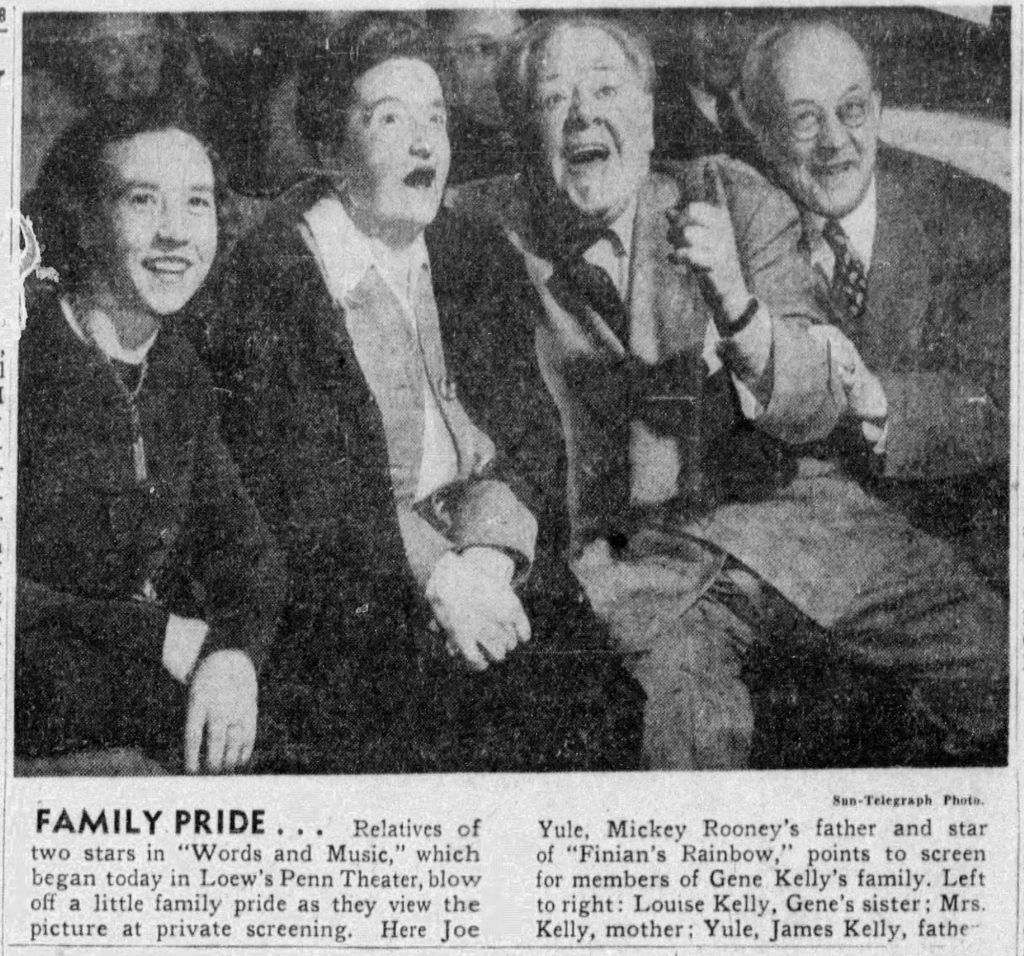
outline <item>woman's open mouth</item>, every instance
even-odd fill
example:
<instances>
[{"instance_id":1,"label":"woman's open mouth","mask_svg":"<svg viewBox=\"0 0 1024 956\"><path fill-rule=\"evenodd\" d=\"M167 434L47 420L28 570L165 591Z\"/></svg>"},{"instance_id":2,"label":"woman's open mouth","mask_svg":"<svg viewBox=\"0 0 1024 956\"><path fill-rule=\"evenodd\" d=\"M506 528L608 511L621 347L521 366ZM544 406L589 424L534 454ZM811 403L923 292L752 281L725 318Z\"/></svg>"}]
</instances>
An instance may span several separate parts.
<instances>
[{"instance_id":1,"label":"woman's open mouth","mask_svg":"<svg viewBox=\"0 0 1024 956\"><path fill-rule=\"evenodd\" d=\"M437 173L435 168L429 167L418 167L404 177L403 182L405 185L413 188L428 189L432 187L436 179Z\"/></svg>"}]
</instances>

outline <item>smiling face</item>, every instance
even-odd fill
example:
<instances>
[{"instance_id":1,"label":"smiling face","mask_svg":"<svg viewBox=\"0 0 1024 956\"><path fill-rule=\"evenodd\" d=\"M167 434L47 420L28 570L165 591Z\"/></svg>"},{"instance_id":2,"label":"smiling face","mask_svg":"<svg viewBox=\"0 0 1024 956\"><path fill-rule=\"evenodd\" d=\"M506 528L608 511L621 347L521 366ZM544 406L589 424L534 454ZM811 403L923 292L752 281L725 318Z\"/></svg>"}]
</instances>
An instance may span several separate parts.
<instances>
[{"instance_id":1,"label":"smiling face","mask_svg":"<svg viewBox=\"0 0 1024 956\"><path fill-rule=\"evenodd\" d=\"M346 128L342 142L329 161L345 177L344 199L351 217L363 231L398 246L407 243L432 222L438 212L450 162L446 109L439 78L429 64L417 59L397 58L379 64L360 76L354 85L354 99L346 114Z\"/></svg>"},{"instance_id":2,"label":"smiling face","mask_svg":"<svg viewBox=\"0 0 1024 956\"><path fill-rule=\"evenodd\" d=\"M565 25L551 36L538 60L534 108L541 149L537 159L542 162L541 177L557 196L567 200L584 216L611 222L625 210L648 171L653 142L653 101L640 76L615 38L596 26Z\"/></svg>"},{"instance_id":3,"label":"smiling face","mask_svg":"<svg viewBox=\"0 0 1024 956\"><path fill-rule=\"evenodd\" d=\"M217 249L217 226L213 168L204 147L191 135L176 128L137 134L131 138L109 144L103 152L104 182L96 219L88 228L88 241L98 248L99 274L91 277L98 292L110 296L119 307L143 310L155 316L167 316L180 310L193 296L208 275Z\"/></svg>"},{"instance_id":4,"label":"smiling face","mask_svg":"<svg viewBox=\"0 0 1024 956\"><path fill-rule=\"evenodd\" d=\"M874 172L881 105L880 94L874 90L870 70L864 56L850 36L832 27L815 27L802 30L783 40L775 63L772 118L765 133L766 152L794 199L815 213L830 218L841 218L856 208L868 190Z\"/></svg>"}]
</instances>

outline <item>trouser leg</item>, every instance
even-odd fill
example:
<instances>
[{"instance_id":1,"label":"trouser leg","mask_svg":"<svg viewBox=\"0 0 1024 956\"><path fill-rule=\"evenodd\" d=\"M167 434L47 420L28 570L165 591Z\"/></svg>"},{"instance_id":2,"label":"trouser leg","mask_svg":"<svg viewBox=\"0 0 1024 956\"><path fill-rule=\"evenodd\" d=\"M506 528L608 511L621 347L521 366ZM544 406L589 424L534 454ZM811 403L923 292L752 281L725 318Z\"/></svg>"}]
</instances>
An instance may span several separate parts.
<instances>
[{"instance_id":1,"label":"trouser leg","mask_svg":"<svg viewBox=\"0 0 1024 956\"><path fill-rule=\"evenodd\" d=\"M740 676L744 651L756 634L753 626L724 603L714 587L688 607L675 596L644 593L631 595L617 602L609 621L611 633L627 651L626 666L645 692L643 752L644 765L652 769L719 769L742 768L747 765L753 732L753 715L749 693Z\"/></svg>"},{"instance_id":2,"label":"trouser leg","mask_svg":"<svg viewBox=\"0 0 1024 956\"><path fill-rule=\"evenodd\" d=\"M56 635L51 642L32 642L33 648L45 649L45 653L19 654L16 639L15 708L15 753L33 757L52 756L97 748L138 747L163 763L180 763L185 717L185 692L156 662L148 662L100 653L86 642L63 639Z\"/></svg>"},{"instance_id":3,"label":"trouser leg","mask_svg":"<svg viewBox=\"0 0 1024 956\"><path fill-rule=\"evenodd\" d=\"M1007 601L988 588L982 578L944 542L909 527L894 543L886 571L870 581L853 607L833 628L833 636L845 653L855 659L904 677L913 689L912 699L925 717L943 733L945 751L954 755L1001 743L1005 747L1008 713L1009 622Z\"/></svg>"}]
</instances>

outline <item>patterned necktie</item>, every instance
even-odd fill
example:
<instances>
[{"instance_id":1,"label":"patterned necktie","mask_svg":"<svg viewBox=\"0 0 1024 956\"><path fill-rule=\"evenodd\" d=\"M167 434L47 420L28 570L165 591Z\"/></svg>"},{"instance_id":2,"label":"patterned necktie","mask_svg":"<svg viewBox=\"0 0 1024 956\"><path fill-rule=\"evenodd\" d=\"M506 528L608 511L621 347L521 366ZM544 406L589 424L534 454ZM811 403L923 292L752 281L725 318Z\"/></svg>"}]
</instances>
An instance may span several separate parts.
<instances>
[{"instance_id":1,"label":"patterned necktie","mask_svg":"<svg viewBox=\"0 0 1024 956\"><path fill-rule=\"evenodd\" d=\"M605 269L590 262L584 258L584 253L601 239L608 239L616 249L621 245L615 233L609 229L594 237L590 237L576 244L569 253L556 261L554 271L548 282L549 289L560 304L574 314L580 315L580 304L587 305L599 315L624 345L628 345L629 316L625 305L611 277Z\"/></svg>"},{"instance_id":2,"label":"patterned necktie","mask_svg":"<svg viewBox=\"0 0 1024 956\"><path fill-rule=\"evenodd\" d=\"M867 287L867 276L861 261L851 249L847 235L837 220L829 218L823 227L822 236L834 253L835 261L832 283L833 300L842 306L848 333L852 333L859 329L860 321L865 311Z\"/></svg>"}]
</instances>

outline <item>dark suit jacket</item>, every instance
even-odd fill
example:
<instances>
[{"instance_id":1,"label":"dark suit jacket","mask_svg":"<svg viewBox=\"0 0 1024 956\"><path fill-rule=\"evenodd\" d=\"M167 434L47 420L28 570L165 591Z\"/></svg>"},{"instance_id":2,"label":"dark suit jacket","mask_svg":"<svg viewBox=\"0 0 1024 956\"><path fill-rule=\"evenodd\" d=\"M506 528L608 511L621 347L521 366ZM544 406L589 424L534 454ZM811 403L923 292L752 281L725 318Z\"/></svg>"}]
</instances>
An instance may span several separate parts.
<instances>
[{"instance_id":1,"label":"dark suit jacket","mask_svg":"<svg viewBox=\"0 0 1024 956\"><path fill-rule=\"evenodd\" d=\"M869 275L866 313L858 329L848 331L868 367L880 375L891 405L886 474L902 479L937 478L973 472L1007 460L1009 450L1010 198L997 188L934 160L882 145L879 150L877 168L877 225Z\"/></svg>"},{"instance_id":2,"label":"dark suit jacket","mask_svg":"<svg viewBox=\"0 0 1024 956\"><path fill-rule=\"evenodd\" d=\"M659 75L659 87L655 108L655 159L664 160L687 161L718 154L724 154L743 161L757 168L759 163L756 139L742 124L735 114L726 131L712 123L697 106L684 79L679 77L669 88L663 76Z\"/></svg>"},{"instance_id":3,"label":"dark suit jacket","mask_svg":"<svg viewBox=\"0 0 1024 956\"><path fill-rule=\"evenodd\" d=\"M867 311L858 330L848 330L867 366L879 375L889 400L890 423L882 492L899 500L915 520L935 532L970 542L971 554L994 578L1006 580L1007 564L1008 481L1010 385L1010 198L996 187L935 160L881 144L877 164L877 226L868 281Z\"/></svg>"},{"instance_id":4,"label":"dark suit jacket","mask_svg":"<svg viewBox=\"0 0 1024 956\"><path fill-rule=\"evenodd\" d=\"M306 210L322 196L327 184L313 181L283 196L260 229L241 243L196 310L191 329L220 386L224 432L255 501L287 551L291 587L285 615L285 640L275 668L281 680L268 687L287 753L279 757L289 770L392 770L543 767L608 763L598 741L581 741L578 734L597 733L593 723L579 717L577 691L586 692L585 658L540 655L548 644L570 635L582 648L603 641L597 622L572 610L584 607L568 589L568 572L546 596L575 622L564 629L535 622L535 639L504 664L476 677L460 674L448 661L439 638L429 630L430 610L407 562L388 468L388 451L380 411L357 361L340 311L327 292L317 262L296 228ZM560 680L563 716L514 713L516 695L532 685L549 688L552 677ZM428 735L460 728L465 740L452 739L450 751ZM493 739L468 745L476 725L494 725ZM539 555L531 580L554 565ZM471 507L477 527L487 523L486 508ZM539 691L538 701L554 702L556 694ZM540 613L527 601L528 615Z\"/></svg>"}]
</instances>

